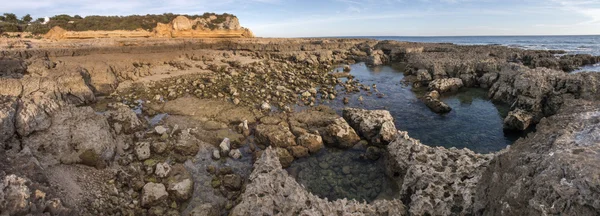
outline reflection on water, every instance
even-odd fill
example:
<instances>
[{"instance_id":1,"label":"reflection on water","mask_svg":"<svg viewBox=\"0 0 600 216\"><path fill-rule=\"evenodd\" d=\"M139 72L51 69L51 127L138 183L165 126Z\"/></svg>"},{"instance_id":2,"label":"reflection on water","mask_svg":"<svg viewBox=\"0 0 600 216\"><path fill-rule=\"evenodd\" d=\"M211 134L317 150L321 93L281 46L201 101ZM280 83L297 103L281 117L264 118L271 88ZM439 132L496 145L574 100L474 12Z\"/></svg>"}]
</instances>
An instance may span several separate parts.
<instances>
[{"instance_id":1,"label":"reflection on water","mask_svg":"<svg viewBox=\"0 0 600 216\"><path fill-rule=\"evenodd\" d=\"M389 110L395 119L396 127L401 130L408 131L410 136L420 140L425 144L433 146L438 146L464 148L465 147L477 152L487 153L500 150L513 143L519 136L518 134L506 134L503 130L503 120L510 108L503 105L495 104L488 100L486 90L473 88L465 89L456 94L442 96L442 100L452 107L452 111L444 116L431 112L417 97L426 93L425 89L413 89L401 82L404 77L403 73L393 67L384 66L369 68L363 63L352 65L351 74L362 83L370 86L375 83L379 92L384 94L384 98L379 98L374 94L369 96L363 92L350 94L342 93L338 95L338 99L327 104L340 112L345 106L340 98L347 97L351 99L347 106L370 109L382 109ZM358 99L361 95L363 99L362 103Z\"/></svg>"},{"instance_id":2,"label":"reflection on water","mask_svg":"<svg viewBox=\"0 0 600 216\"><path fill-rule=\"evenodd\" d=\"M317 155L308 158L296 160L288 170L289 173L296 178L299 183L305 186L307 190L320 197L332 200L347 198L370 202L377 199L391 198L397 191L386 177L382 160L372 161L362 158L363 151L351 150L346 151L333 149L325 149Z\"/></svg>"}]
</instances>

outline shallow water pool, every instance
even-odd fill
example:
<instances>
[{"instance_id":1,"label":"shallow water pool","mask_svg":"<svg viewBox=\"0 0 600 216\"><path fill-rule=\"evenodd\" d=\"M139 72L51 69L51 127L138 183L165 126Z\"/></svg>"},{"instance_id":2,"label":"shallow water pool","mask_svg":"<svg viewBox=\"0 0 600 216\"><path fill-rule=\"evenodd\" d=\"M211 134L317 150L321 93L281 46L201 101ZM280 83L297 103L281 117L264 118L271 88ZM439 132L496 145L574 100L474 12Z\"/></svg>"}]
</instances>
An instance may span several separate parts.
<instances>
[{"instance_id":1,"label":"shallow water pool","mask_svg":"<svg viewBox=\"0 0 600 216\"><path fill-rule=\"evenodd\" d=\"M462 148L468 148L476 152L485 153L498 151L511 144L523 134L519 133L511 133L503 131L503 120L509 111L509 107L505 105L492 103L487 97L487 90L475 88L463 88L460 92L442 96L441 100L447 103L453 109L449 114L439 115L429 110L417 97L426 93L425 89L415 89L401 83L404 76L402 72L390 66L368 67L363 63L351 65L351 74L362 83L370 86L376 84L378 91L384 95L381 99L376 94L368 95L364 92L348 94L344 93L338 94L338 99L325 104L340 112L345 107L352 107L370 109L382 109L389 110L394 117L396 126L399 130L408 131L410 136L420 140L425 144L432 146L438 146ZM349 97L349 104L343 105L342 97ZM363 101L358 100L362 95Z\"/></svg>"}]
</instances>

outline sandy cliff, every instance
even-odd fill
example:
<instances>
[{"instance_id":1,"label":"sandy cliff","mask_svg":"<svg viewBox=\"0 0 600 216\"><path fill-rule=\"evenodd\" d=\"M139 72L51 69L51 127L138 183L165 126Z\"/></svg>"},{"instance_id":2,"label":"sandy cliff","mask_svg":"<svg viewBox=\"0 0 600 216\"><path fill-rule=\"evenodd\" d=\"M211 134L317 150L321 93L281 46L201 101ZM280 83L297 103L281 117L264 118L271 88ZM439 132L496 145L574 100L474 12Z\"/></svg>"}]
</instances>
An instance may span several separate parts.
<instances>
[{"instance_id":1,"label":"sandy cliff","mask_svg":"<svg viewBox=\"0 0 600 216\"><path fill-rule=\"evenodd\" d=\"M149 38L153 37L160 38L251 38L255 36L249 29L241 27L237 18L233 17L229 17L222 21L217 21L212 17L206 19L202 18L191 20L184 16L177 16L174 20L167 24L159 23L152 31L148 31L141 29L130 31L121 30L117 31L67 31L60 27L56 26L49 31L44 37L48 39L79 39L102 38Z\"/></svg>"}]
</instances>

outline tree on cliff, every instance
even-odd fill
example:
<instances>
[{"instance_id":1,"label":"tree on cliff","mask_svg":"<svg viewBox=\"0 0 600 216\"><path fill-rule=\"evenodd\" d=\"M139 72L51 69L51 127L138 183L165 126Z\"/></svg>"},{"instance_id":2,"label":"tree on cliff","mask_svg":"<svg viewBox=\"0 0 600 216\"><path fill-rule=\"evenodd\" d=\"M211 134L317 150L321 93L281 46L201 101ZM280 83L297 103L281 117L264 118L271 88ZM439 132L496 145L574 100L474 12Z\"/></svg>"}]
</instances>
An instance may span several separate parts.
<instances>
[{"instance_id":1,"label":"tree on cliff","mask_svg":"<svg viewBox=\"0 0 600 216\"><path fill-rule=\"evenodd\" d=\"M21 20L26 23L30 23L33 19L30 14L25 14L27 15L23 16Z\"/></svg>"},{"instance_id":2,"label":"tree on cliff","mask_svg":"<svg viewBox=\"0 0 600 216\"><path fill-rule=\"evenodd\" d=\"M4 13L5 20L4 20L5 22L16 23L18 22L18 19L16 15L12 13Z\"/></svg>"}]
</instances>

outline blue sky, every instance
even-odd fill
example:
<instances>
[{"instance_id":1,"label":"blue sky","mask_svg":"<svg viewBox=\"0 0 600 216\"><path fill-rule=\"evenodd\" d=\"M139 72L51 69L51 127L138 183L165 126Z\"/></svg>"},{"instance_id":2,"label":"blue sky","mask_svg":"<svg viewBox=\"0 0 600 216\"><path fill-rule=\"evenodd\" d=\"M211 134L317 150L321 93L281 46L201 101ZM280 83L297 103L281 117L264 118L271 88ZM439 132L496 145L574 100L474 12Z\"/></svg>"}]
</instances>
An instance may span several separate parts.
<instances>
[{"instance_id":1,"label":"blue sky","mask_svg":"<svg viewBox=\"0 0 600 216\"><path fill-rule=\"evenodd\" d=\"M186 14L201 14L205 12L232 13L239 17L242 25L251 29L257 36L264 37L354 36L445 36L468 35L561 35L600 34L600 0L169 0L20 0L16 1L0 0L1 12L11 12L21 16L29 13L36 18L58 14L83 15L122 15L172 12Z\"/></svg>"}]
</instances>

